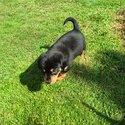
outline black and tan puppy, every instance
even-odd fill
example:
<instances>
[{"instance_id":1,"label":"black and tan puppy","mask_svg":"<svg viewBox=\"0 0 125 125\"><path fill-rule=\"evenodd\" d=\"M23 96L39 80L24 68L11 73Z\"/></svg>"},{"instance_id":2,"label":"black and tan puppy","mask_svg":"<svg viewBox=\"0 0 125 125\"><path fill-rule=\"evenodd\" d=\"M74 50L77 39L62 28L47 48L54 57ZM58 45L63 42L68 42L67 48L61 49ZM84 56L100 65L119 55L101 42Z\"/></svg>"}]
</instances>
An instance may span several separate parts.
<instances>
[{"instance_id":1,"label":"black and tan puppy","mask_svg":"<svg viewBox=\"0 0 125 125\"><path fill-rule=\"evenodd\" d=\"M66 73L69 69L73 61L73 59L80 55L83 56L83 53L86 47L86 45L85 40L83 35L80 31L79 27L75 19L71 17L68 17L64 22L65 25L68 21L71 21L73 23L74 27L74 29L68 32L61 37L49 48L47 52L41 55L38 60L38 65L41 71L43 72L45 81L50 83L52 84L56 82L57 80L61 80L65 78L66 74Z\"/></svg>"}]
</instances>

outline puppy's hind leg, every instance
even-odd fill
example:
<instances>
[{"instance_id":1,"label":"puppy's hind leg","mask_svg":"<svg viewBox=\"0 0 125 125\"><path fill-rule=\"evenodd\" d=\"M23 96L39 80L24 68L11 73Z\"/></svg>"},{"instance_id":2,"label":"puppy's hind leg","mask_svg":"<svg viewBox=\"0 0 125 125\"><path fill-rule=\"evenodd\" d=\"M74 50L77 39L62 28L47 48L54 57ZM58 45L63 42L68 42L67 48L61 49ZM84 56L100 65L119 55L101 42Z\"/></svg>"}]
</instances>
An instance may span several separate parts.
<instances>
[{"instance_id":1,"label":"puppy's hind leg","mask_svg":"<svg viewBox=\"0 0 125 125\"><path fill-rule=\"evenodd\" d=\"M80 64L85 64L85 59L86 61L85 56L85 51L83 50L80 56Z\"/></svg>"}]
</instances>

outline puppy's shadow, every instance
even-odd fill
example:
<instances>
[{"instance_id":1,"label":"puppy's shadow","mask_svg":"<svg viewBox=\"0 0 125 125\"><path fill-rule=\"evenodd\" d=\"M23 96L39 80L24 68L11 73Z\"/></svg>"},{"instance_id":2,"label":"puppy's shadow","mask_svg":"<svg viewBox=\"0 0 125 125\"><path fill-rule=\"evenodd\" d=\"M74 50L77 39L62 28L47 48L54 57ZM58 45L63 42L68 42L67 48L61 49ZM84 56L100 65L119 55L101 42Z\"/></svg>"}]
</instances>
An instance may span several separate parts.
<instances>
[{"instance_id":1,"label":"puppy's shadow","mask_svg":"<svg viewBox=\"0 0 125 125\"><path fill-rule=\"evenodd\" d=\"M20 80L21 84L26 85L28 87L29 91L33 92L38 91L41 89L41 85L43 81L43 77L39 69L38 70L37 60L31 64L23 73L21 73L19 77L20 77Z\"/></svg>"},{"instance_id":2,"label":"puppy's shadow","mask_svg":"<svg viewBox=\"0 0 125 125\"><path fill-rule=\"evenodd\" d=\"M96 61L98 65L99 66L90 67L87 65L81 65L75 64L73 67L74 70L71 72L73 76L77 78L78 77L87 81L92 85L91 81L94 83L96 83L104 93L108 93L106 95L114 104L118 106L119 110L120 108L122 112L122 118L121 118L118 120L113 119L107 116L90 106L84 103L82 104L89 108L98 115L105 119L113 125L125 125L125 95L125 73L125 54L114 51L108 50L110 51L98 52L95 59L98 61Z\"/></svg>"}]
</instances>

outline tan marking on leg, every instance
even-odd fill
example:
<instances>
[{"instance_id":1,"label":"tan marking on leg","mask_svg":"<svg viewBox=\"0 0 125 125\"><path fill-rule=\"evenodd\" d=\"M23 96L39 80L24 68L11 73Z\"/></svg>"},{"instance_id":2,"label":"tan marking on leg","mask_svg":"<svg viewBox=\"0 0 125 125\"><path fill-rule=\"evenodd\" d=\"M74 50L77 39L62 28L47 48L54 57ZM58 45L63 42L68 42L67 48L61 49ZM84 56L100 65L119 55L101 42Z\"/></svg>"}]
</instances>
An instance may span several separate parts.
<instances>
[{"instance_id":1,"label":"tan marking on leg","mask_svg":"<svg viewBox=\"0 0 125 125\"><path fill-rule=\"evenodd\" d=\"M57 75L51 75L50 80L50 84L54 84L56 82L61 71L61 67Z\"/></svg>"},{"instance_id":2,"label":"tan marking on leg","mask_svg":"<svg viewBox=\"0 0 125 125\"><path fill-rule=\"evenodd\" d=\"M80 56L81 58L80 59L80 63L83 64L85 63L85 53L84 50Z\"/></svg>"},{"instance_id":3,"label":"tan marking on leg","mask_svg":"<svg viewBox=\"0 0 125 125\"><path fill-rule=\"evenodd\" d=\"M58 75L52 75L50 78L50 84L53 84L57 81Z\"/></svg>"}]
</instances>

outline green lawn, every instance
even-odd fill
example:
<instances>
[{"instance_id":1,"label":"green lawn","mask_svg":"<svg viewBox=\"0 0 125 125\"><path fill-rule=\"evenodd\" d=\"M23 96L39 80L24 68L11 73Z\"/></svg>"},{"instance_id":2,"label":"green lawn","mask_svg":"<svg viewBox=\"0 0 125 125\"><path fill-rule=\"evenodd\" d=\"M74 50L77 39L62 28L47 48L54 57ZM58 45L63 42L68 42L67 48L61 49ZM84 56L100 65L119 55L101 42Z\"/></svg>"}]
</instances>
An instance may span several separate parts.
<instances>
[{"instance_id":1,"label":"green lawn","mask_svg":"<svg viewBox=\"0 0 125 125\"><path fill-rule=\"evenodd\" d=\"M123 39L118 34L115 29L117 21L116 18L118 11L125 9L125 0L1 0L0 3L0 125L118 125L125 125L125 119L123 118L125 115L125 49L122 44ZM80 64L78 57L74 62L72 67L65 81L60 81L53 85L50 85L43 82L43 79L37 67L37 63L35 61L39 55L47 50L48 46L52 45L62 34L72 29L72 23L67 23L64 27L63 24L64 20L70 16L75 18L78 22L82 32L84 33L87 43L86 60L85 64Z\"/></svg>"}]
</instances>

